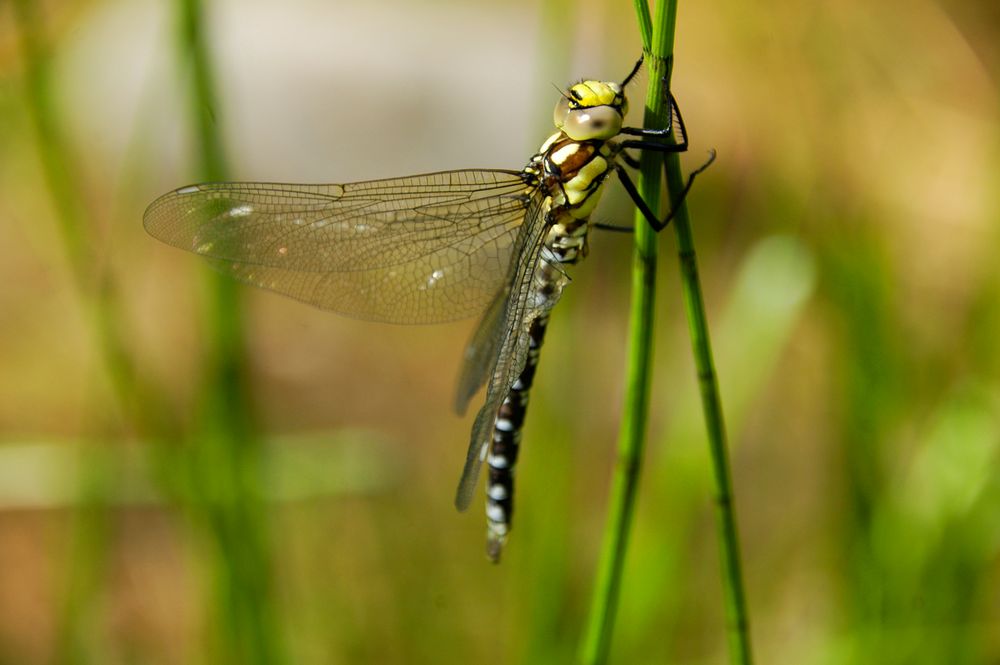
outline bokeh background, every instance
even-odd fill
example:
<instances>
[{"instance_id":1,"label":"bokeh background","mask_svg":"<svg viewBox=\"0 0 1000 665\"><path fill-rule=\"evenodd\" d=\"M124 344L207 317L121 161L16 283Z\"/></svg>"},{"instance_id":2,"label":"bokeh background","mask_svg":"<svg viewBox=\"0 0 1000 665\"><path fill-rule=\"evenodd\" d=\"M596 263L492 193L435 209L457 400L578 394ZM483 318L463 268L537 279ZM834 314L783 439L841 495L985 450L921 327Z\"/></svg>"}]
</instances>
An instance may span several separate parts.
<instances>
[{"instance_id":1,"label":"bokeh background","mask_svg":"<svg viewBox=\"0 0 1000 665\"><path fill-rule=\"evenodd\" d=\"M145 205L164 191L223 172L231 179L338 182L472 166L519 168L547 134L557 87L582 76L621 80L641 51L632 6L624 2L295 1L216 0L185 22L191 3L162 0L0 0L0 664L572 663L591 592L622 402L630 238L598 233L553 319L525 431L514 532L502 566L486 564L481 509L457 515L450 504L472 420L449 413L461 351L474 323L397 327L353 321L216 279L198 259L148 239L139 223ZM1000 9L988 0L912 0L750 3L722 0L680 3L673 87L691 134L690 169L713 147L720 156L689 196L731 441L753 635L760 664L1000 663L1000 104ZM619 663L724 663L726 655L706 445L680 297L672 233L664 233L650 437L612 656ZM618 223L632 219L625 195L613 184L596 217ZM212 77L197 77L196 34L202 36ZM632 88L637 123L644 82ZM192 96L202 83L211 103Z\"/></svg>"}]
</instances>

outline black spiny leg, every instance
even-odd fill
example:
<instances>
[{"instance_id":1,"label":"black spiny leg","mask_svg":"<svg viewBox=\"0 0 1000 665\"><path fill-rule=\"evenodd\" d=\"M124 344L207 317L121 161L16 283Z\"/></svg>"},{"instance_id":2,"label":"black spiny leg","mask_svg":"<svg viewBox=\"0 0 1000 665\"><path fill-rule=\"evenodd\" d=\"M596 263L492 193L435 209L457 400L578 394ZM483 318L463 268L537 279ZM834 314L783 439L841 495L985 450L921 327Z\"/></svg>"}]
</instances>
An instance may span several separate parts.
<instances>
[{"instance_id":1,"label":"black spiny leg","mask_svg":"<svg viewBox=\"0 0 1000 665\"><path fill-rule=\"evenodd\" d=\"M672 220L680 206L684 201L696 177L711 165L716 157L715 151L711 149L709 158L700 166L689 174L685 186L676 200L672 202L671 207L666 217L661 222L642 197L625 168L620 165L616 165L616 170L623 186L653 230L658 233ZM619 226L612 229L619 230Z\"/></svg>"},{"instance_id":2,"label":"black spiny leg","mask_svg":"<svg viewBox=\"0 0 1000 665\"><path fill-rule=\"evenodd\" d=\"M685 124L678 105L672 94L668 90L665 94L670 113L667 127L661 129L622 127L620 134L640 137L646 140L627 140L620 143L622 148L636 148L642 150L652 150L662 152L685 152L688 148L688 141ZM678 138L674 139L675 118Z\"/></svg>"},{"instance_id":3,"label":"black spiny leg","mask_svg":"<svg viewBox=\"0 0 1000 665\"><path fill-rule=\"evenodd\" d=\"M626 140L617 144L620 150L619 157L627 165L634 168L639 168L639 160L624 150L629 149L647 150L664 153L685 152L688 148L688 139L682 115L671 93L668 90L665 94L670 111L668 126L662 129L653 129L626 127L621 129L620 134L640 137L644 140ZM689 175L685 186L665 218L661 221L642 198L627 171L619 164L615 168L624 187L653 230L659 232L669 223L684 200L696 176L706 169L715 159L716 153L712 149L709 159ZM622 232L630 232L632 228L597 223L593 227L603 230ZM674 140L674 130L675 124L679 140Z\"/></svg>"},{"instance_id":4,"label":"black spiny leg","mask_svg":"<svg viewBox=\"0 0 1000 665\"><path fill-rule=\"evenodd\" d=\"M529 329L529 350L525 365L497 412L489 455L487 459L488 468L486 509L488 530L487 539L487 556L494 563L498 562L505 540L510 528L513 509L514 470L531 387L537 366L540 349L544 339L548 318L547 314L534 318Z\"/></svg>"},{"instance_id":5,"label":"black spiny leg","mask_svg":"<svg viewBox=\"0 0 1000 665\"><path fill-rule=\"evenodd\" d=\"M659 232L668 225L675 215L678 208L684 201L693 184L695 177L701 173L713 163L716 157L716 153L713 149L705 162L694 171L689 174L686 184L677 200L672 205L670 211L663 220L659 220L640 195L628 172L620 164L615 167L624 188L654 231ZM633 227L620 226L602 223L593 223L593 227L600 230L623 233L630 233L634 231Z\"/></svg>"},{"instance_id":6,"label":"black spiny leg","mask_svg":"<svg viewBox=\"0 0 1000 665\"><path fill-rule=\"evenodd\" d=\"M636 169L640 169L640 162L638 158L623 150L620 154L620 158L624 161L626 165L632 168Z\"/></svg>"}]
</instances>

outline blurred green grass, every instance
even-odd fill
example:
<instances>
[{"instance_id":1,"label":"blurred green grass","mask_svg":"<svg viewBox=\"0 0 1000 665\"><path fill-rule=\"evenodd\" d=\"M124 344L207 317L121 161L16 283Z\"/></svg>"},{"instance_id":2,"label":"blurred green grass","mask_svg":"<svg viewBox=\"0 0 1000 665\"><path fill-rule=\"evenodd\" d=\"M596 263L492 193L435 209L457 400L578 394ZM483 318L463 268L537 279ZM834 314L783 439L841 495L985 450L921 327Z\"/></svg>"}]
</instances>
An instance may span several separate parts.
<instances>
[{"instance_id":1,"label":"blurred green grass","mask_svg":"<svg viewBox=\"0 0 1000 665\"><path fill-rule=\"evenodd\" d=\"M1000 307L997 89L999 24L981 2L843 3L831 8L784 1L761 9L734 3L681 3L674 84L693 138L693 160L711 146L721 155L690 196L729 423L756 649L761 663L991 663L1000 659L998 444L1000 440ZM51 49L51 106L64 140L77 220L90 253L82 268L69 268L25 93L28 75L10 3L0 4L0 274L0 589L0 662L213 663L239 657L225 649L225 605L212 597L236 560L211 538L211 507L170 476L198 426L200 377L209 353L198 283L204 267L142 236L142 206L162 191L198 178L170 3L89 2L39 4L41 33ZM492 568L481 559L482 516L454 514L450 500L469 423L447 413L461 346L471 324L403 329L348 321L270 296L246 291L250 407L260 428L259 489L249 526L233 527L231 546L257 542L272 580L273 611L262 619L291 662L570 662L591 589L621 403L629 241L597 236L553 320L528 418L515 529L505 564ZM602 4L578 17L551 5L392 4L383 10L302 2L279 9L260 3L212 3L206 25L219 83L218 109L203 109L227 144L234 178L334 181L454 167L519 166L547 131L552 86L580 76L619 76L639 53L631 6ZM613 654L618 662L722 663L726 656L704 441L672 253L664 252L649 453ZM102 282L113 286L117 343L141 390L116 390L89 310ZM196 472L208 483L234 472L195 447ZM626 197L613 190L598 215L612 222L626 216ZM265 592L233 575L239 603L255 605ZM487 104L477 74L507 94L501 109ZM279 659L245 639L259 663Z\"/></svg>"}]
</instances>

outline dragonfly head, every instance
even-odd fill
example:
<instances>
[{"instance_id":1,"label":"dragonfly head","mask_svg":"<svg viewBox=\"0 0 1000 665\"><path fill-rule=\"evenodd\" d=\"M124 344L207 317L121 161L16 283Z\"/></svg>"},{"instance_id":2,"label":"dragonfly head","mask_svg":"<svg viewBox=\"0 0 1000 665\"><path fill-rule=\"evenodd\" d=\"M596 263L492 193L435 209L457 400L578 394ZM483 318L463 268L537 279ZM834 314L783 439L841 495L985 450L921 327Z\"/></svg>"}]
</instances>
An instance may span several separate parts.
<instances>
[{"instance_id":1,"label":"dragonfly head","mask_svg":"<svg viewBox=\"0 0 1000 665\"><path fill-rule=\"evenodd\" d=\"M577 83L564 92L554 110L554 125L573 140L604 140L612 138L619 133L628 107L622 84L589 80Z\"/></svg>"}]
</instances>

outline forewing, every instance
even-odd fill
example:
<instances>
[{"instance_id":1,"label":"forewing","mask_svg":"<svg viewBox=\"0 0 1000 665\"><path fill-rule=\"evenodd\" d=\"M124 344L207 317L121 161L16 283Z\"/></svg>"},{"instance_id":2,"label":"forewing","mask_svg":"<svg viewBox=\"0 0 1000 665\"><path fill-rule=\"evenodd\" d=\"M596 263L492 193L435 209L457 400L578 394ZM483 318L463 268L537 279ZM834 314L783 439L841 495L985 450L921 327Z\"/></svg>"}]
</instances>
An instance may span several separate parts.
<instances>
[{"instance_id":1,"label":"forewing","mask_svg":"<svg viewBox=\"0 0 1000 665\"><path fill-rule=\"evenodd\" d=\"M209 183L181 188L156 200L144 214L144 226L151 235L169 244L204 256L218 269L243 281L343 314L369 320L398 323L435 323L467 317L483 311L509 276L519 234L533 191L518 172L499 170L462 170L339 185L293 185L262 183Z\"/></svg>"}]
</instances>

